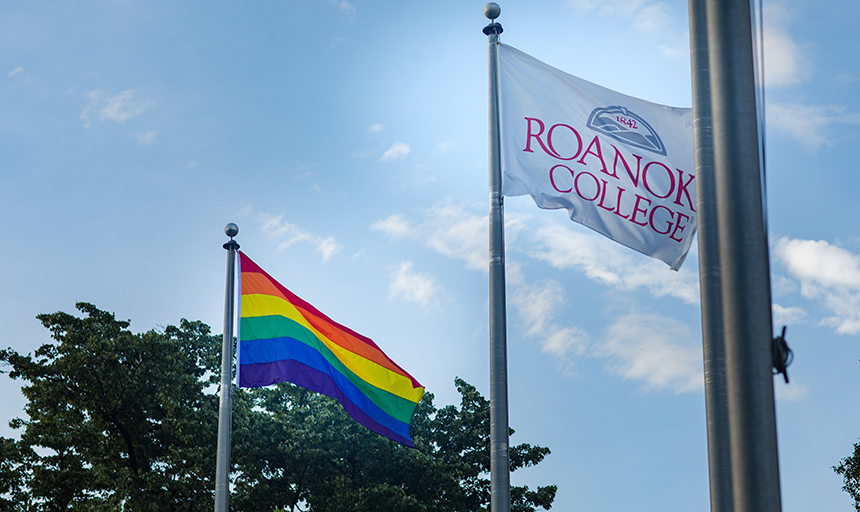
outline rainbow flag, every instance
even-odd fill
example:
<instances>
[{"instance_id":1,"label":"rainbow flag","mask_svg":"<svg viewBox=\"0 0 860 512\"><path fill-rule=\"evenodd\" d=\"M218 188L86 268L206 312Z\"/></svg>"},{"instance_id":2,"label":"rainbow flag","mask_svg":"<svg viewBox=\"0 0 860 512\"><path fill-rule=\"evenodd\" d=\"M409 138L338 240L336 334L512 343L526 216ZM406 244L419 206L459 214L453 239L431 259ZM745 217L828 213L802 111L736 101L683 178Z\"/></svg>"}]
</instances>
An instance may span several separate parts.
<instances>
[{"instance_id":1,"label":"rainbow flag","mask_svg":"<svg viewBox=\"0 0 860 512\"><path fill-rule=\"evenodd\" d=\"M237 378L239 387L259 387L281 382L291 382L302 387L337 399L351 417L368 429L412 448L408 425L425 389L410 375L385 355L373 341L335 322L281 285L244 254L240 252L241 288L240 321Z\"/></svg>"}]
</instances>

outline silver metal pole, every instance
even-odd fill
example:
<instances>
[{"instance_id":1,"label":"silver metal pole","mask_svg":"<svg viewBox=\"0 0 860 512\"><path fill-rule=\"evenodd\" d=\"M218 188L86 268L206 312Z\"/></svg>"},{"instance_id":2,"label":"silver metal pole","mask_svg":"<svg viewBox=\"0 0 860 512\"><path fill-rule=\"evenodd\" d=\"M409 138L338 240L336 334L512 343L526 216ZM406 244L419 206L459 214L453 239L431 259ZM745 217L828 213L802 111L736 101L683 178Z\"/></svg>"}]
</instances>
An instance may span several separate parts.
<instances>
[{"instance_id":1,"label":"silver metal pole","mask_svg":"<svg viewBox=\"0 0 860 512\"><path fill-rule=\"evenodd\" d=\"M484 7L484 15L492 21L483 31L488 37L489 45L489 204L489 274L490 340L490 451L491 507L492 512L510 512L510 494L509 431L507 377L505 276L504 220L503 199L501 192L501 163L499 103L497 81L497 60L499 36L503 29L495 20L500 14L501 10L497 4L491 2Z\"/></svg>"},{"instance_id":2,"label":"silver metal pole","mask_svg":"<svg viewBox=\"0 0 860 512\"><path fill-rule=\"evenodd\" d=\"M230 223L225 228L225 232L231 239L222 246L228 251L224 319L224 327L222 345L221 386L217 448L214 512L227 512L229 508L229 473L230 463L231 427L232 361L233 326L234 306L235 255L240 245L232 239L239 233L236 224Z\"/></svg>"},{"instance_id":3,"label":"silver metal pole","mask_svg":"<svg viewBox=\"0 0 860 512\"><path fill-rule=\"evenodd\" d=\"M707 48L707 24L705 0L689 0L691 55L697 207L700 288L702 324L708 452L710 480L710 503L712 512L732 512L732 489L724 334L723 325L719 240L713 156L713 140Z\"/></svg>"},{"instance_id":4,"label":"silver metal pole","mask_svg":"<svg viewBox=\"0 0 860 512\"><path fill-rule=\"evenodd\" d=\"M736 512L778 512L781 508L771 350L772 330L767 234L764 229L752 39L750 0L707 0L708 50L714 137L714 155L719 233L723 311L726 347L726 364L732 473L733 502Z\"/></svg>"}]
</instances>

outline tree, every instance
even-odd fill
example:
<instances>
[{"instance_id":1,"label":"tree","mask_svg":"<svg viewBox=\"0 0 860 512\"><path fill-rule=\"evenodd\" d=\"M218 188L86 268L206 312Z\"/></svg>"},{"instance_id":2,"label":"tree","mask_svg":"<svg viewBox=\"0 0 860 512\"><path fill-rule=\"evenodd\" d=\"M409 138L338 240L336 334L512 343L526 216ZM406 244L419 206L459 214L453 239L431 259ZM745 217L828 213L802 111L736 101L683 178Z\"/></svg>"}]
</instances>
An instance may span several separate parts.
<instances>
[{"instance_id":1,"label":"tree","mask_svg":"<svg viewBox=\"0 0 860 512\"><path fill-rule=\"evenodd\" d=\"M480 394L475 387L458 378L454 382L461 395L461 407L446 406L437 413L431 433L431 443L438 447L438 454L459 477L459 486L463 493L462 500L453 510L487 510L490 499L490 483L487 477L490 466L490 414L489 401ZM512 511L517 512L532 512L538 507L550 509L557 490L555 484L532 491L527 486L511 487ZM510 448L510 471L539 464L550 452L549 448L521 444ZM509 429L511 436L516 431Z\"/></svg>"},{"instance_id":2,"label":"tree","mask_svg":"<svg viewBox=\"0 0 860 512\"><path fill-rule=\"evenodd\" d=\"M854 499L854 507L856 512L860 512L860 441L854 445L854 451L852 455L841 460L839 465L832 468L835 472L843 477L844 484L842 488L846 492Z\"/></svg>"},{"instance_id":3,"label":"tree","mask_svg":"<svg viewBox=\"0 0 860 512\"><path fill-rule=\"evenodd\" d=\"M362 511L480 511L489 509L489 403L473 386L458 378L455 383L461 395L461 407L447 406L437 411L433 404L433 394L427 393L414 414L410 429L416 449L407 448L373 433L351 420L336 401L289 384L252 390L243 394L241 408L261 411L255 415L242 415L250 424L234 425L234 468L237 472L233 504L239 511L269 511L273 506L287 510ZM512 511L531 512L538 508L550 509L557 487L551 484L531 492L527 486L512 487ZM511 448L511 471L538 464L551 452L548 448L522 444Z\"/></svg>"},{"instance_id":4,"label":"tree","mask_svg":"<svg viewBox=\"0 0 860 512\"><path fill-rule=\"evenodd\" d=\"M841 460L839 465L833 467L834 471L843 477L844 481L843 490L848 493L854 500L854 505L855 511L860 512L860 441L854 445L854 451L852 455Z\"/></svg>"},{"instance_id":5,"label":"tree","mask_svg":"<svg viewBox=\"0 0 860 512\"><path fill-rule=\"evenodd\" d=\"M210 336L208 325L183 320L179 327L169 326L160 331L133 334L127 330L129 323L84 302L76 307L87 316L83 319L62 312L37 316L56 342L42 345L33 356L23 356L9 348L0 352L0 361L11 367L10 377L31 383L23 388L29 420L14 419L9 425L23 429L19 442L3 438L0 488L17 510L133 510L137 511L192 510L210 507L214 462L213 449L218 404L215 395L204 393L204 388L215 382L211 369L217 368L217 338ZM5 477L4 468L18 475L18 479Z\"/></svg>"},{"instance_id":6,"label":"tree","mask_svg":"<svg viewBox=\"0 0 860 512\"><path fill-rule=\"evenodd\" d=\"M128 329L129 323L88 303L77 304L84 318L62 313L38 316L56 342L43 345L30 357L8 349L0 351L0 364L10 367L9 376L30 383L24 387L28 420L14 419L9 424L22 430L20 440L0 438L0 509L19 512L65 510L192 511L212 508L218 399L216 393L220 363L220 337L211 336L207 325L182 319L180 325L133 335ZM353 421L336 401L289 384L266 388L233 391L233 477L232 510L249 512L281 510L342 511L476 511L489 509L489 403L473 386L456 378L462 404L436 410L429 392L416 409L411 428L415 449L408 448L373 433ZM557 488L551 485L532 491L525 487L512 487L513 511L524 512L550 508ZM522 444L511 449L511 470L538 464L550 451L546 448Z\"/></svg>"}]
</instances>

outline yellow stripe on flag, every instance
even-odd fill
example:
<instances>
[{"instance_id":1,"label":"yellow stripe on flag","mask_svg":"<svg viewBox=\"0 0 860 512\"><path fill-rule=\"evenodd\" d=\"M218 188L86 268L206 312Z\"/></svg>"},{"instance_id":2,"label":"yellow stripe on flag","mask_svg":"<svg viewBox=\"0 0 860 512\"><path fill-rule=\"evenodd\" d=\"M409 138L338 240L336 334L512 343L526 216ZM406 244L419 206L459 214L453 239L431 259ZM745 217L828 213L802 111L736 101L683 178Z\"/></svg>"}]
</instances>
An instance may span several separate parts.
<instances>
[{"instance_id":1,"label":"yellow stripe on flag","mask_svg":"<svg viewBox=\"0 0 860 512\"><path fill-rule=\"evenodd\" d=\"M423 388L414 388L410 379L387 369L338 345L314 328L295 306L283 298L270 295L252 294L243 294L241 298L241 314L242 318L279 315L290 319L309 330L348 368L360 378L378 388L415 403L419 402L424 392Z\"/></svg>"}]
</instances>

